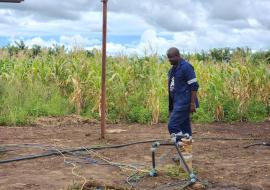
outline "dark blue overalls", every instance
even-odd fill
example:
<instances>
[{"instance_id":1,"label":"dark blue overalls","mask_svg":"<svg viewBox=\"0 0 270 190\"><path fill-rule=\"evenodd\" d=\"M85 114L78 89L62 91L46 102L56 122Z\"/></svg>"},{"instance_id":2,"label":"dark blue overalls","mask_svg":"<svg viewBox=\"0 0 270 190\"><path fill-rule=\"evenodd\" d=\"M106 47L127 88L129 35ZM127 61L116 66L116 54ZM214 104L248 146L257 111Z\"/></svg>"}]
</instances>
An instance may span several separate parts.
<instances>
[{"instance_id":1,"label":"dark blue overalls","mask_svg":"<svg viewBox=\"0 0 270 190\"><path fill-rule=\"evenodd\" d=\"M193 66L185 60L181 58L178 65L171 68L168 74L168 79L169 101L169 111L171 114L168 125L168 129L170 134L174 133L176 134L182 132L183 134L187 133L192 137L192 132L190 118L191 91L197 91L199 87L197 82L196 77ZM198 107L198 101L196 101L196 107Z\"/></svg>"}]
</instances>

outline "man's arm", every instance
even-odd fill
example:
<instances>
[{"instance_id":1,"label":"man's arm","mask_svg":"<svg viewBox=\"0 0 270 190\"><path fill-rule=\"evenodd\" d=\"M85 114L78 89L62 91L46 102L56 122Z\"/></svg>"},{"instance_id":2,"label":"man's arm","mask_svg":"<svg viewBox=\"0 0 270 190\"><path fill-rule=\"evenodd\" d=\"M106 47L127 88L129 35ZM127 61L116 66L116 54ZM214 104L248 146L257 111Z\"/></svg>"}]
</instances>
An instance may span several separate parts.
<instances>
[{"instance_id":1,"label":"man's arm","mask_svg":"<svg viewBox=\"0 0 270 190\"><path fill-rule=\"evenodd\" d=\"M187 82L191 89L191 94L190 111L191 113L196 112L196 105L197 97L197 93L199 86L198 82L197 81L193 66L189 64L188 63L186 70L186 76Z\"/></svg>"},{"instance_id":2,"label":"man's arm","mask_svg":"<svg viewBox=\"0 0 270 190\"><path fill-rule=\"evenodd\" d=\"M191 113L196 112L196 102L195 104L197 97L197 91L191 91L191 100L190 111Z\"/></svg>"}]
</instances>

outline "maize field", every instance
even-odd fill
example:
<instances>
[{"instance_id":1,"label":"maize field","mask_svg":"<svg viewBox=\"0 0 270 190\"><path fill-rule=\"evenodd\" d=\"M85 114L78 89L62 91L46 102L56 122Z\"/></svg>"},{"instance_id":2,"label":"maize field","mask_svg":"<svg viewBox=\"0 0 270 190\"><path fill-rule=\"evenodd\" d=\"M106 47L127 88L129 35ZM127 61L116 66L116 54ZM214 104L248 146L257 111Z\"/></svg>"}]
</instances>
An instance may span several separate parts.
<instances>
[{"instance_id":1,"label":"maize field","mask_svg":"<svg viewBox=\"0 0 270 190\"><path fill-rule=\"evenodd\" d=\"M79 114L88 118L98 119L100 111L99 107L101 83L101 54L98 50L87 51L83 50L65 51L64 47L46 48L34 47L30 49L23 47L5 47L0 50L0 124L13 125L30 123L35 118L41 116L59 116L71 114ZM200 103L200 107L192 117L195 122L207 122L222 121L226 122L261 121L270 116L270 51L253 53L248 49L238 49L233 50L223 49L215 49L206 53L202 52L182 55L194 66L200 87L198 95ZM129 56L125 55L111 56L107 57L107 89L106 110L107 122L117 123L122 122L133 122L154 124L160 122L166 122L168 118L168 106L167 75L170 65L164 56L153 54L149 56Z\"/></svg>"}]
</instances>

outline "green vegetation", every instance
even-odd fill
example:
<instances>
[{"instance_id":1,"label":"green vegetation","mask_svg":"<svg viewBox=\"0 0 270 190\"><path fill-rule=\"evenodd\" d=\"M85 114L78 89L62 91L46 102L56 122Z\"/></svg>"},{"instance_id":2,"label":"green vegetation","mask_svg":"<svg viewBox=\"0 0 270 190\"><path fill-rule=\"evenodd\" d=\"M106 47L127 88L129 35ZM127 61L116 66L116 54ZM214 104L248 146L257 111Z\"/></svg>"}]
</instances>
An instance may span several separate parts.
<instances>
[{"instance_id":1,"label":"green vegetation","mask_svg":"<svg viewBox=\"0 0 270 190\"><path fill-rule=\"evenodd\" d=\"M0 49L0 124L12 125L29 123L33 119L40 116L58 116L76 113L91 118L99 118L99 108L101 77L101 53L95 50L91 51L78 50L67 53L63 47L57 46L47 49L35 46L31 49L27 48L22 41L15 45ZM209 52L204 52L184 55L194 66L200 86L199 95L200 107L192 119L197 122L204 122L223 121L227 122L238 121L261 121L270 115L270 51L253 53L248 49L214 49ZM155 55L142 57L126 56L108 57L107 66L107 120L111 122L128 122L151 123L166 122L168 114L167 89L167 72L170 66L165 58Z\"/></svg>"},{"instance_id":2,"label":"green vegetation","mask_svg":"<svg viewBox=\"0 0 270 190\"><path fill-rule=\"evenodd\" d=\"M81 190L82 185L77 183L72 182L74 183L73 184L68 186L67 190Z\"/></svg>"},{"instance_id":3,"label":"green vegetation","mask_svg":"<svg viewBox=\"0 0 270 190\"><path fill-rule=\"evenodd\" d=\"M166 167L166 174L171 177L177 177L183 180L186 179L190 178L189 177L189 176L180 165L170 165Z\"/></svg>"}]
</instances>

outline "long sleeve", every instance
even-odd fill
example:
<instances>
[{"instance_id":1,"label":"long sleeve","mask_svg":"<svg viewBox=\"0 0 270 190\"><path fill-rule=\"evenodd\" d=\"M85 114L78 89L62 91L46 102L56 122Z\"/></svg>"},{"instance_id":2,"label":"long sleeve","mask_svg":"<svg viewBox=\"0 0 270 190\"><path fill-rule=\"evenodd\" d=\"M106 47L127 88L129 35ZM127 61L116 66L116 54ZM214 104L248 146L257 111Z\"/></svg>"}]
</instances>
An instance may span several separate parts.
<instances>
[{"instance_id":1,"label":"long sleeve","mask_svg":"<svg viewBox=\"0 0 270 190\"><path fill-rule=\"evenodd\" d=\"M197 81L193 66L189 64L187 66L186 64L185 70L185 74L186 80L192 91L198 91L199 85Z\"/></svg>"}]
</instances>

